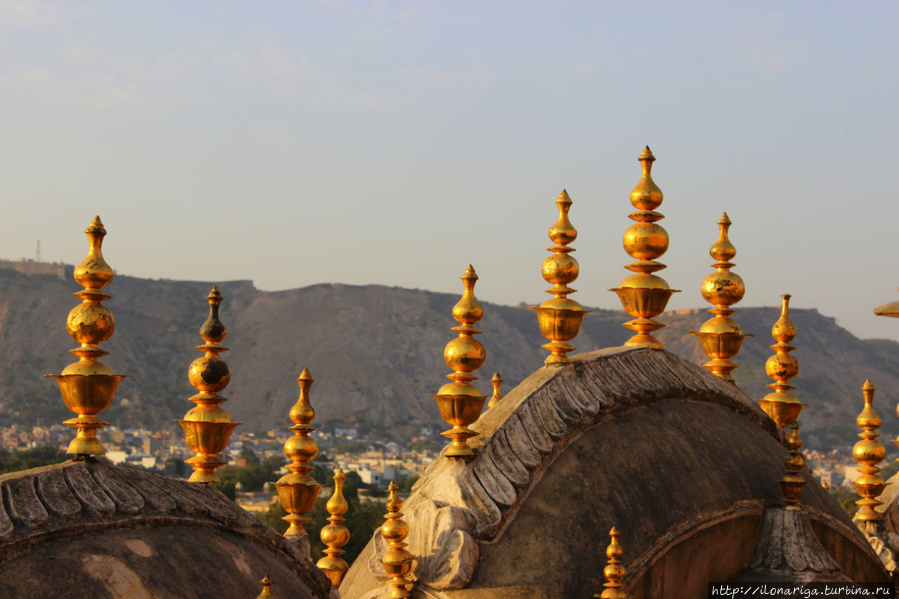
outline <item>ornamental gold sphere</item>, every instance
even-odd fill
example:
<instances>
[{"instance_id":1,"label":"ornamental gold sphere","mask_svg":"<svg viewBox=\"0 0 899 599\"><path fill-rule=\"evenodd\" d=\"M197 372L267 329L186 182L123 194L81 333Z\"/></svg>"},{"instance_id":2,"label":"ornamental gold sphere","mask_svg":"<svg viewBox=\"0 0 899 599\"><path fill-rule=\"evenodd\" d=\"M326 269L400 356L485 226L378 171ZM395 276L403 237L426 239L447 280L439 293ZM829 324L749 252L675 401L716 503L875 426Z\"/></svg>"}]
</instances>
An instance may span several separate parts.
<instances>
[{"instance_id":1,"label":"ornamental gold sphere","mask_svg":"<svg viewBox=\"0 0 899 599\"><path fill-rule=\"evenodd\" d=\"M629 255L638 260L654 260L665 254L669 246L669 237L667 231L661 226L652 222L637 222L627 228L623 236L623 245L625 250Z\"/></svg>"},{"instance_id":2,"label":"ornamental gold sphere","mask_svg":"<svg viewBox=\"0 0 899 599\"><path fill-rule=\"evenodd\" d=\"M217 405L201 404L188 411L183 420L187 421L196 422L231 423L233 422L232 416L223 408Z\"/></svg>"},{"instance_id":3,"label":"ornamental gold sphere","mask_svg":"<svg viewBox=\"0 0 899 599\"><path fill-rule=\"evenodd\" d=\"M771 378L777 380L788 380L794 378L798 373L798 362L796 358L788 354L776 354L768 359L765 367L767 375Z\"/></svg>"},{"instance_id":4,"label":"ornamental gold sphere","mask_svg":"<svg viewBox=\"0 0 899 599\"><path fill-rule=\"evenodd\" d=\"M579 274L579 266L576 259L568 254L556 254L545 259L542 266L542 275L545 281L552 284L566 285L576 279Z\"/></svg>"},{"instance_id":5,"label":"ornamental gold sphere","mask_svg":"<svg viewBox=\"0 0 899 599\"><path fill-rule=\"evenodd\" d=\"M721 270L712 273L705 277L702 283L701 290L702 297L709 303L716 305L730 306L737 303L743 299L745 292L745 285L742 279L738 274L729 271Z\"/></svg>"},{"instance_id":6,"label":"ornamental gold sphere","mask_svg":"<svg viewBox=\"0 0 899 599\"><path fill-rule=\"evenodd\" d=\"M74 340L79 343L96 345L109 339L115 331L115 321L111 312L103 304L87 301L74 307L68 314L66 325L67 331Z\"/></svg>"},{"instance_id":7,"label":"ornamental gold sphere","mask_svg":"<svg viewBox=\"0 0 899 599\"><path fill-rule=\"evenodd\" d=\"M393 542L402 541L409 533L409 528L405 521L401 519L391 519L384 523L381 528L381 533L384 539L389 542Z\"/></svg>"},{"instance_id":8,"label":"ornamental gold sphere","mask_svg":"<svg viewBox=\"0 0 899 599\"><path fill-rule=\"evenodd\" d=\"M857 463L869 463L872 465L876 464L884 460L886 456L886 449L882 443L872 439L865 439L856 443L853 448L853 457Z\"/></svg>"},{"instance_id":9,"label":"ornamental gold sphere","mask_svg":"<svg viewBox=\"0 0 899 599\"><path fill-rule=\"evenodd\" d=\"M484 346L476 339L472 337L460 336L450 341L446 346L444 352L444 356L447 366L457 372L471 372L478 369L484 362L486 358L486 352Z\"/></svg>"},{"instance_id":10,"label":"ornamental gold sphere","mask_svg":"<svg viewBox=\"0 0 899 599\"><path fill-rule=\"evenodd\" d=\"M191 385L201 392L207 392L216 393L227 387L230 381L230 373L229 368L225 362L217 357L211 355L207 355L194 360L191 364L189 368L188 378Z\"/></svg>"},{"instance_id":11,"label":"ornamental gold sphere","mask_svg":"<svg viewBox=\"0 0 899 599\"><path fill-rule=\"evenodd\" d=\"M295 435L287 440L284 445L284 455L294 462L308 462L315 458L319 452L319 448L317 442L313 439L309 437L297 436Z\"/></svg>"}]
</instances>

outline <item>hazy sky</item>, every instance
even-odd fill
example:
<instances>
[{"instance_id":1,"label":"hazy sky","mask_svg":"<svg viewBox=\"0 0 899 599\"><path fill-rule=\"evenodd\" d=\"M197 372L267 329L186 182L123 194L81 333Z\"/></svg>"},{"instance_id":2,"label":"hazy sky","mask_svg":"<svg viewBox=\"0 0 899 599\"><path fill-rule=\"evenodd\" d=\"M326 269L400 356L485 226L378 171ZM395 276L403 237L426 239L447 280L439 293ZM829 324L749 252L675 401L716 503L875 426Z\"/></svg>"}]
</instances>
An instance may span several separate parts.
<instances>
[{"instance_id":1,"label":"hazy sky","mask_svg":"<svg viewBox=\"0 0 899 599\"><path fill-rule=\"evenodd\" d=\"M898 298L896 139L899 101L895 33L899 10L896 2L399 2L105 2L0 0L0 258L34 257L39 238L44 261L80 262L86 251L83 228L99 213L108 229L104 254L119 273L143 277L221 281L251 278L261 290L280 290L324 282L375 283L458 293L464 268L471 262L479 273L478 298L498 303L536 303L548 298L540 271L561 188L570 192L581 272L573 298L588 306L620 308L612 289L628 274L620 237L631 222L629 193L640 177L638 154L649 143L657 158L653 176L666 195L660 210L672 241L662 274L676 290L670 308L707 307L699 293L722 210L731 216L736 268L749 289L741 306L775 305L789 291L795 307L816 307L862 337L899 337L899 321L872 316L872 308Z\"/></svg>"}]
</instances>

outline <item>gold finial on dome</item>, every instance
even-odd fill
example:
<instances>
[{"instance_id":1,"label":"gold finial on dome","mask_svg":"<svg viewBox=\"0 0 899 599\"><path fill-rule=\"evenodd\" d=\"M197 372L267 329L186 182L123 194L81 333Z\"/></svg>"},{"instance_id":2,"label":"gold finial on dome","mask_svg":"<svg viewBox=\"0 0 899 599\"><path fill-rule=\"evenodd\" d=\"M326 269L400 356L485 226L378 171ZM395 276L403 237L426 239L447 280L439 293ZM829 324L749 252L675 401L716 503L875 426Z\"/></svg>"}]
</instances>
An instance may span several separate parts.
<instances>
[{"instance_id":1,"label":"gold finial on dome","mask_svg":"<svg viewBox=\"0 0 899 599\"><path fill-rule=\"evenodd\" d=\"M636 260L624 267L635 273L623 279L618 288L609 290L617 293L625 312L635 319L622 325L637 333L626 342L625 346L637 346L662 349L662 345L651 333L666 326L652 319L663 313L672 294L679 290L672 290L664 279L654 273L667 267L656 260L668 250L669 236L664 228L656 223L665 217L654 210L662 204L663 194L651 177L651 168L655 158L647 145L639 158L643 171L641 179L631 193L630 200L637 210L628 216L636 222L625 231L623 239L624 250Z\"/></svg>"},{"instance_id":2,"label":"gold finial on dome","mask_svg":"<svg viewBox=\"0 0 899 599\"><path fill-rule=\"evenodd\" d=\"M497 371L491 379L491 381L493 388L493 394L488 404L488 409L492 409L503 397L501 387L502 387L503 379Z\"/></svg>"},{"instance_id":3,"label":"gold finial on dome","mask_svg":"<svg viewBox=\"0 0 899 599\"><path fill-rule=\"evenodd\" d=\"M602 599L626 599L627 596L622 588L623 586L622 582L626 574L625 568L620 565L623 554L623 550L619 542L619 533L614 526L610 532L611 542L605 551L608 558L608 565L604 568L603 575L607 581L605 584L606 589L600 594L593 596Z\"/></svg>"},{"instance_id":4,"label":"gold finial on dome","mask_svg":"<svg viewBox=\"0 0 899 599\"><path fill-rule=\"evenodd\" d=\"M271 588L272 582L267 575L259 582L263 587L262 592L258 595L256 599L272 599Z\"/></svg>"},{"instance_id":5,"label":"gold finial on dome","mask_svg":"<svg viewBox=\"0 0 899 599\"><path fill-rule=\"evenodd\" d=\"M877 438L881 436L876 431L881 427L882 420L873 408L873 403L875 388L868 378L862 388L865 404L862 411L857 418L857 425L862 431L858 436L862 439L853 446L853 457L859 465L858 469L861 474L853 483L858 493L863 498L857 502L859 509L855 516L855 520L875 523L883 520L883 514L873 509L883 503L877 499L885 488L885 482L878 473L883 469L876 466L886 458L886 448Z\"/></svg>"},{"instance_id":6,"label":"gold finial on dome","mask_svg":"<svg viewBox=\"0 0 899 599\"><path fill-rule=\"evenodd\" d=\"M576 280L579 274L579 266L577 260L569 254L576 250L567 246L577 238L577 232L570 221L568 215L572 202L566 190L563 190L556 200L559 212L558 221L549 229L549 236L555 245L547 250L554 253L543 261L542 272L543 278L554 286L546 291L554 297L545 301L538 307L533 308L537 313L540 332L551 342L542 346L551 353L544 362L548 365L565 363L569 361L566 354L576 349L567 343L577 336L584 317L588 312L577 302L566 296L577 291L567 285Z\"/></svg>"},{"instance_id":7,"label":"gold finial on dome","mask_svg":"<svg viewBox=\"0 0 899 599\"><path fill-rule=\"evenodd\" d=\"M193 361L190 366L188 376L190 384L200 392L188 399L196 404L179 422L183 429L188 447L196 456L185 461L194 467L194 471L188 481L206 484L220 480L214 470L226 464L217 456L226 448L233 430L242 423L235 423L229 413L219 405L227 399L218 394L230 383L230 373L228 365L217 355L229 349L220 345L228 333L219 318L219 308L223 298L217 287L213 287L207 298L210 313L198 332L205 343L197 346L197 350L204 352L204 356Z\"/></svg>"},{"instance_id":8,"label":"gold finial on dome","mask_svg":"<svg viewBox=\"0 0 899 599\"><path fill-rule=\"evenodd\" d=\"M334 476L334 490L332 496L325 505L330 517L328 518L329 524L321 529L320 539L327 546L325 550L326 556L318 561L316 565L326 574L335 588L339 587L348 569L348 563L339 556L345 553L341 548L348 543L350 536L349 530L343 524L344 520L343 515L348 511L348 504L343 495L343 488L346 477L342 469L338 469Z\"/></svg>"},{"instance_id":9,"label":"gold finial on dome","mask_svg":"<svg viewBox=\"0 0 899 599\"><path fill-rule=\"evenodd\" d=\"M300 393L296 404L291 408L289 415L294 424L290 429L295 434L284 443L284 454L292 461L287 467L291 471L276 482L276 487L280 503L287 513L283 519L289 523L289 527L283 535L288 538L295 540L308 534L303 526L312 519L305 515L312 510L322 486L308 474L314 468L307 463L315 458L319 451L318 443L309 435L317 429L310 426L315 417L315 411L310 402L309 394L313 381L308 368L304 368L298 379Z\"/></svg>"},{"instance_id":10,"label":"gold finial on dome","mask_svg":"<svg viewBox=\"0 0 899 599\"><path fill-rule=\"evenodd\" d=\"M81 346L68 351L79 358L77 362L70 364L58 375L45 375L56 380L63 400L67 408L78 415L68 420L63 423L77 429L76 436L69 445L66 453L78 456L105 455L105 450L96 435L96 429L109 425L95 415L110 408L118 385L125 376L115 374L109 366L97 360L109 353L96 346L112 337L115 329L115 322L112 313L101 302L111 297L101 290L113 280L114 272L102 255L102 243L106 231L98 215L85 230L90 246L86 257L74 270L74 280L85 289L73 294L83 301L68 313L66 325L68 333Z\"/></svg>"},{"instance_id":11,"label":"gold finial on dome","mask_svg":"<svg viewBox=\"0 0 899 599\"><path fill-rule=\"evenodd\" d=\"M790 510L800 510L799 497L805 484L802 471L805 462L800 451L802 443L799 433L799 426L796 422L804 405L796 397L788 392L795 388L787 382L798 374L798 361L789 353L796 349L788 343L796 337L796 330L789 316L789 303L791 295L783 294L781 314L772 329L772 336L777 343L769 347L777 352L766 363L766 372L775 382L767 386L775 390L760 400L761 408L782 428L791 430L784 441L789 453L785 460L786 473L780 481L785 497L785 509Z\"/></svg>"},{"instance_id":12,"label":"gold finial on dome","mask_svg":"<svg viewBox=\"0 0 899 599\"><path fill-rule=\"evenodd\" d=\"M395 482L391 482L388 488L389 494L387 505L388 512L385 516L386 521L381 528L381 535L386 543L387 549L382 557L382 563L389 578L388 584L391 588L388 599L399 599L411 597L407 587L408 583L405 578L411 570L413 558L412 554L406 549L407 543L402 541L409 535L409 526L402 518L402 502L397 495L397 487Z\"/></svg>"},{"instance_id":13,"label":"gold finial on dome","mask_svg":"<svg viewBox=\"0 0 899 599\"><path fill-rule=\"evenodd\" d=\"M461 324L450 329L459 333L458 337L450 341L446 346L444 352L445 363L455 372L446 376L453 381L443 385L434 397L437 402L442 418L454 428L441 434L453 440L445 452L448 457L468 459L474 456L474 452L467 444L467 439L477 435L467 427L477 420L481 413L486 399L478 388L471 384L477 377L471 373L482 365L486 357L484 346L472 336L481 333L473 325L480 321L483 316L483 311L474 294L474 287L478 277L470 264L462 277L464 288L463 296L453 308L453 317Z\"/></svg>"},{"instance_id":14,"label":"gold finial on dome","mask_svg":"<svg viewBox=\"0 0 899 599\"><path fill-rule=\"evenodd\" d=\"M714 315L702 325L699 332L689 331L699 338L703 351L712 359L703 366L709 371L723 379L733 382L732 371L739 367L730 360L738 354L744 338L751 335L744 334L741 327L730 315L737 312L729 307L739 302L745 294L745 286L741 277L729 270L735 265L729 261L736 255L736 250L728 238L728 231L731 223L726 211L718 221L719 229L719 236L709 253L716 262L712 266L717 271L705 277L702 284L701 293L704 299L716 307L707 311Z\"/></svg>"}]
</instances>

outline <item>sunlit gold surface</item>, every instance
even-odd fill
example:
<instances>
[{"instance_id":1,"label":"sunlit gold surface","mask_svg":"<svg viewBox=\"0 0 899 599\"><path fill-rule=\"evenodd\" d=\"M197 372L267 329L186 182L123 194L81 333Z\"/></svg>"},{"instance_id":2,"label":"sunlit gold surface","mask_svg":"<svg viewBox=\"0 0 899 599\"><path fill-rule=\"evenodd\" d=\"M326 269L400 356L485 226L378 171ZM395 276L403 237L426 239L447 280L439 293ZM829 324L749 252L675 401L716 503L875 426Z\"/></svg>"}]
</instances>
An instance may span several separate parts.
<instances>
[{"instance_id":1,"label":"sunlit gold surface","mask_svg":"<svg viewBox=\"0 0 899 599\"><path fill-rule=\"evenodd\" d=\"M329 523L321 531L320 537L323 544L327 546L325 550L326 556L317 562L317 567L324 571L334 587L339 587L348 569L348 563L339 556L345 553L341 548L348 543L350 536L349 530L343 525L344 520L343 515L348 511L348 504L343 495L343 488L346 477L342 469L338 469L334 477L334 492L326 504L326 508L330 516L328 519Z\"/></svg>"},{"instance_id":2,"label":"sunlit gold surface","mask_svg":"<svg viewBox=\"0 0 899 599\"><path fill-rule=\"evenodd\" d=\"M104 455L105 451L96 434L96 429L109 425L95 416L111 406L118 385L125 376L116 375L110 367L97 360L109 353L96 346L111 337L115 329L115 321L110 311L101 302L111 297L101 290L113 280L114 272L102 256L102 243L106 231L98 215L85 230L89 244L88 256L74 269L74 280L85 289L73 294L83 302L71 310L67 318L66 327L68 332L80 346L68 351L78 357L78 361L67 366L60 375L45 375L56 379L63 400L67 408L78 415L74 418L67 420L63 423L76 429L76 435L66 452L78 456Z\"/></svg>"},{"instance_id":3,"label":"sunlit gold surface","mask_svg":"<svg viewBox=\"0 0 899 599\"><path fill-rule=\"evenodd\" d=\"M627 596L624 591L622 582L626 575L626 570L621 564L621 560L623 556L623 550L619 542L619 533L615 527L610 530L611 542L605 551L608 559L608 563L603 572L604 578L608 581L603 585L607 588L601 593L593 596L602 599L626 599Z\"/></svg>"},{"instance_id":4,"label":"sunlit gold surface","mask_svg":"<svg viewBox=\"0 0 899 599\"><path fill-rule=\"evenodd\" d=\"M271 592L272 581L266 576L259 582L263 587L262 592L258 595L256 599L271 599L273 596Z\"/></svg>"},{"instance_id":5,"label":"sunlit gold surface","mask_svg":"<svg viewBox=\"0 0 899 599\"><path fill-rule=\"evenodd\" d=\"M316 430L310 426L315 417L315 411L310 402L310 390L314 381L308 369L304 368L298 379L300 391L296 404L291 408L289 415L294 424L290 429L295 435L285 442L284 453L292 462L287 466L290 472L275 483L280 503L288 514L283 518L290 526L283 535L288 538L294 538L308 534L303 526L312 520L307 515L312 509L322 486L308 474L314 468L307 463L315 458L319 451L318 443L309 435Z\"/></svg>"},{"instance_id":6,"label":"sunlit gold surface","mask_svg":"<svg viewBox=\"0 0 899 599\"><path fill-rule=\"evenodd\" d=\"M463 296L453 308L453 316L461 325L451 328L460 335L448 343L444 351L445 362L454 372L446 376L453 381L443 385L434 397L437 402L442 418L454 428L440 434L453 440L445 452L448 457L466 459L474 456L474 452L467 444L467 439L477 435L467 427L477 420L481 413L486 397L471 383L478 378L471 373L481 366L486 358L486 352L483 345L472 336L481 332L473 326L483 318L483 311L474 294L474 287L478 277L470 264L462 277L464 288Z\"/></svg>"},{"instance_id":7,"label":"sunlit gold surface","mask_svg":"<svg viewBox=\"0 0 899 599\"><path fill-rule=\"evenodd\" d=\"M878 522L883 520L883 514L873 509L883 503L877 499L883 491L886 485L882 477L878 473L883 469L877 466L886 458L886 447L877 439L881 436L876 432L882 424L882 420L873 408L873 402L875 387L868 378L862 388L865 404L862 411L857 418L857 425L863 431L858 435L862 440L856 443L853 448L853 457L859 465L858 469L861 474L854 482L854 486L862 499L856 503L860 507L854 519L862 521Z\"/></svg>"},{"instance_id":8,"label":"sunlit gold surface","mask_svg":"<svg viewBox=\"0 0 899 599\"><path fill-rule=\"evenodd\" d=\"M385 516L386 521L381 528L381 534L386 543L387 550L382 557L382 563L389 578L388 583L390 587L389 599L399 599L406 598L411 596L407 587L409 583L405 578L411 570L413 558L412 554L404 547L408 545L402 541L409 535L409 528L407 524L402 518L402 502L397 495L397 487L395 482L391 482L388 488L389 494L387 505L388 512Z\"/></svg>"},{"instance_id":9,"label":"sunlit gold surface","mask_svg":"<svg viewBox=\"0 0 899 599\"><path fill-rule=\"evenodd\" d=\"M654 210L662 204L663 194L651 177L652 164L655 159L648 145L639 157L642 167L642 177L631 193L631 203L637 210L628 217L637 222L628 228L623 237L623 248L635 261L624 267L636 273L623 279L618 288L609 290L616 292L625 312L635 318L622 325L637 333L625 342L625 346L637 346L662 349L662 344L650 333L666 326L652 319L663 313L672 294L679 291L670 289L666 281L654 273L667 267L656 260L667 251L669 244L668 234L662 226L656 223L665 217Z\"/></svg>"},{"instance_id":10,"label":"sunlit gold surface","mask_svg":"<svg viewBox=\"0 0 899 599\"><path fill-rule=\"evenodd\" d=\"M188 481L204 484L220 480L215 470L227 463L217 456L226 448L233 430L242 423L235 423L229 413L219 405L227 399L217 394L227 386L230 380L230 372L227 364L217 356L228 349L220 344L228 333L219 318L219 308L223 298L217 287L213 287L207 298L210 313L198 332L205 343L195 348L205 354L190 365L188 375L189 383L200 392L189 399L196 404L178 423L182 426L189 449L197 455L185 462L195 468Z\"/></svg>"},{"instance_id":11,"label":"sunlit gold surface","mask_svg":"<svg viewBox=\"0 0 899 599\"><path fill-rule=\"evenodd\" d=\"M577 291L567 286L578 278L579 272L578 262L570 253L576 250L567 246L577 238L577 232L570 221L568 215L572 202L566 190L563 190L555 201L559 212L558 221L549 229L549 237L555 245L547 250L554 253L543 261L542 274L545 280L554 286L546 291L554 297L544 302L538 307L532 308L537 312L539 329L542 335L551 342L542 346L551 353L545 360L546 365L561 364L568 362L567 354L576 348L566 343L577 336L584 317L588 312L578 302L566 296Z\"/></svg>"},{"instance_id":12,"label":"sunlit gold surface","mask_svg":"<svg viewBox=\"0 0 899 599\"><path fill-rule=\"evenodd\" d=\"M502 398L502 386L503 380L499 373L495 372L491 380L493 388L493 394L488 404L488 409L495 407Z\"/></svg>"},{"instance_id":13,"label":"sunlit gold surface","mask_svg":"<svg viewBox=\"0 0 899 599\"><path fill-rule=\"evenodd\" d=\"M728 230L732 223L725 212L717 223L719 227L719 237L710 249L710 254L716 262L711 266L717 270L705 278L700 291L704 299L716 307L707 311L714 316L703 324L699 332L689 331L698 337L703 350L712 360L703 366L714 374L733 383L732 371L738 367L731 359L739 353L745 335L737 322L729 316L736 312L729 307L741 300L745 293L745 286L741 277L729 270L735 265L729 261L736 255L736 250L728 238Z\"/></svg>"},{"instance_id":14,"label":"sunlit gold surface","mask_svg":"<svg viewBox=\"0 0 899 599\"><path fill-rule=\"evenodd\" d=\"M789 353L796 349L788 343L796 337L796 330L789 316L789 303L791 296L785 293L782 297L782 306L781 315L772 328L772 336L776 342L771 348L777 353L766 361L766 374L776 382L767 386L775 390L760 400L761 407L779 427L792 429L784 441L789 453L785 460L786 473L780 481L785 498L785 510L800 510L799 497L805 482L802 476L802 469L805 463L800 450L802 443L796 421L804 405L796 397L788 392L795 388L787 382L798 374L798 361Z\"/></svg>"}]
</instances>

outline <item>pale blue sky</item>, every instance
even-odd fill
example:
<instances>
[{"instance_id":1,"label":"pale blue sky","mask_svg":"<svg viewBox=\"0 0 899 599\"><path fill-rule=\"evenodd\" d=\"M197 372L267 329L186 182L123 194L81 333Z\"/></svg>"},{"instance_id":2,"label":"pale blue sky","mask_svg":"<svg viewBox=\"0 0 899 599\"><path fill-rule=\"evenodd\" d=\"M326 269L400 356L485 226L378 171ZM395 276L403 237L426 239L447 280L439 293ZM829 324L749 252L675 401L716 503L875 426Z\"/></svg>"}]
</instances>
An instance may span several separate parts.
<instances>
[{"instance_id":1,"label":"pale blue sky","mask_svg":"<svg viewBox=\"0 0 899 599\"><path fill-rule=\"evenodd\" d=\"M85 253L84 227L99 213L108 229L105 255L118 272L141 277L210 280L253 279L262 290L288 289L321 282L376 283L459 293L464 268L472 262L481 277L476 292L481 299L500 303L539 302L546 298L540 267L556 212L553 201L563 187L571 193L581 273L574 298L589 306L619 308L611 289L627 274L621 236L629 223L629 192L639 178L638 153L649 143L658 158L653 173L666 198L660 209L672 242L661 273L677 290L670 308L707 307L699 293L722 210L730 213L737 268L749 288L741 306L775 305L789 291L796 307L817 307L860 336L899 338L899 322L872 316L872 307L897 299L896 187L897 75L895 30L899 5L886 2L121 2L0 0L0 258L32 257L39 238L44 260L77 263Z\"/></svg>"}]
</instances>

